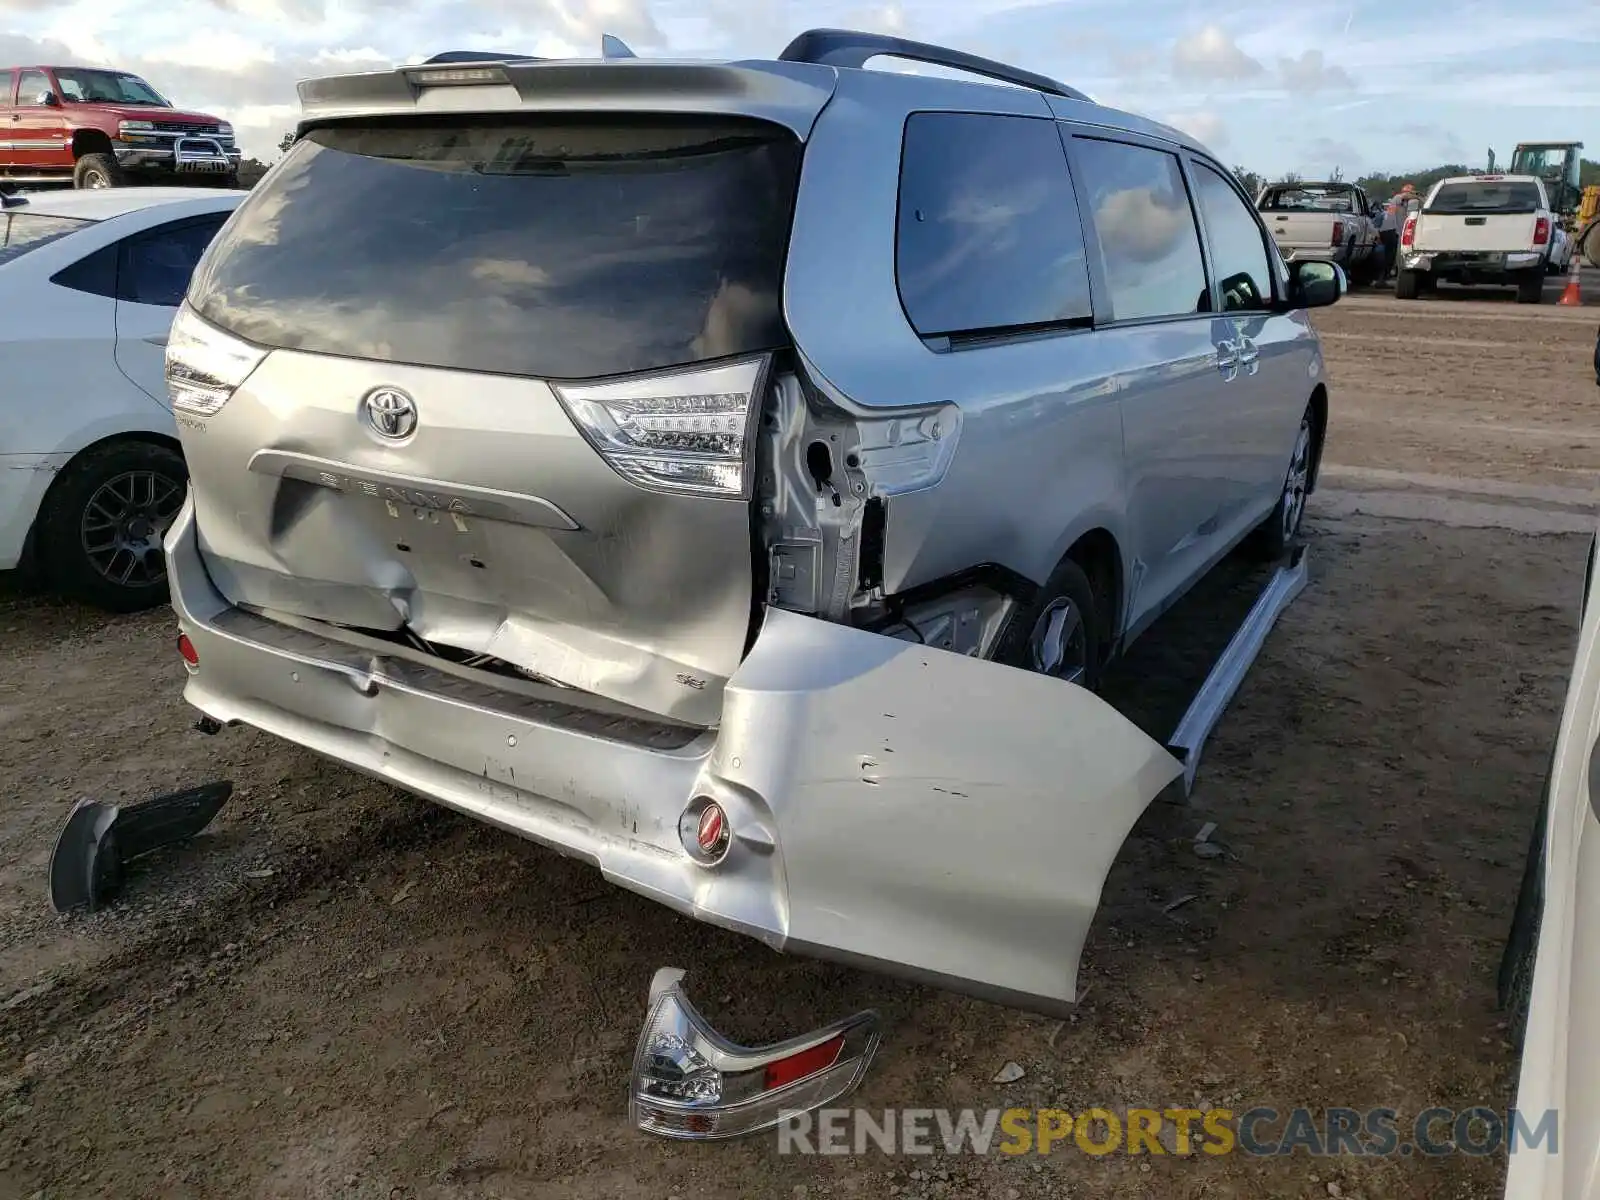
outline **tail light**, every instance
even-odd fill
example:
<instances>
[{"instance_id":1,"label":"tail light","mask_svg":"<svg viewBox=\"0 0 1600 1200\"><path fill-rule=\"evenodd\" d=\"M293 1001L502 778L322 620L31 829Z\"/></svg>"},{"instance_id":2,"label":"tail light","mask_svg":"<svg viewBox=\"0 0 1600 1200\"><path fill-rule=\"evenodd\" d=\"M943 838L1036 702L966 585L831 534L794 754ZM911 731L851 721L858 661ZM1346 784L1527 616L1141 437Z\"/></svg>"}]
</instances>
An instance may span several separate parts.
<instances>
[{"instance_id":1,"label":"tail light","mask_svg":"<svg viewBox=\"0 0 1600 1200\"><path fill-rule=\"evenodd\" d=\"M1337 246L1343 243L1344 227L1343 222L1335 220L1332 226L1331 245Z\"/></svg>"},{"instance_id":2,"label":"tail light","mask_svg":"<svg viewBox=\"0 0 1600 1200\"><path fill-rule=\"evenodd\" d=\"M1539 217L1536 221L1533 242L1535 246L1542 246L1548 244L1550 236L1550 223L1547 218Z\"/></svg>"},{"instance_id":3,"label":"tail light","mask_svg":"<svg viewBox=\"0 0 1600 1200\"><path fill-rule=\"evenodd\" d=\"M880 1041L877 1013L868 1011L794 1039L762 1048L739 1047L723 1038L702 1017L684 994L681 969L660 969L652 981L648 1014L636 1053L630 1108L634 1124L641 1130L677 1139L714 1140L739 1136L775 1126L789 1114L816 1109L842 1097L860 1084Z\"/></svg>"},{"instance_id":4,"label":"tail light","mask_svg":"<svg viewBox=\"0 0 1600 1200\"><path fill-rule=\"evenodd\" d=\"M180 309L169 333L165 361L165 371L169 394L174 410L208 417L218 412L266 356L267 351L230 335L203 320L185 303Z\"/></svg>"},{"instance_id":5,"label":"tail light","mask_svg":"<svg viewBox=\"0 0 1600 1200\"><path fill-rule=\"evenodd\" d=\"M1414 245L1417 220L1415 214L1407 217L1403 227L1400 242L1401 246L1410 247Z\"/></svg>"},{"instance_id":6,"label":"tail light","mask_svg":"<svg viewBox=\"0 0 1600 1200\"><path fill-rule=\"evenodd\" d=\"M752 490L754 430L769 358L763 356L711 367L662 373L594 384L554 384L554 390L572 420L609 465L630 482L652 491L748 500Z\"/></svg>"},{"instance_id":7,"label":"tail light","mask_svg":"<svg viewBox=\"0 0 1600 1200\"><path fill-rule=\"evenodd\" d=\"M192 642L186 634L180 633L177 640L177 647L180 655L184 662L187 669L192 672L197 671L200 665L198 653Z\"/></svg>"}]
</instances>

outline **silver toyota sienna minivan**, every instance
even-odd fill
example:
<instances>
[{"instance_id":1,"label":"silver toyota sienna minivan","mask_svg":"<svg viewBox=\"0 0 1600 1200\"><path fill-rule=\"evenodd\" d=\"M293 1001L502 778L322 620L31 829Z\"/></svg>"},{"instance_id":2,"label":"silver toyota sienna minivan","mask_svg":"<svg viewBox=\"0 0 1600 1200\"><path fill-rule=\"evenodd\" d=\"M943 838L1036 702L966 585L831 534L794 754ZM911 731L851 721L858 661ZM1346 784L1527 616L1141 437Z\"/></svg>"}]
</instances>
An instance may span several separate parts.
<instances>
[{"instance_id":1,"label":"silver toyota sienna minivan","mask_svg":"<svg viewBox=\"0 0 1600 1200\"><path fill-rule=\"evenodd\" d=\"M1176 130L1099 106L1069 86L951 50L844 31L812 31L774 60L714 63L471 57L302 83L298 139L211 244L169 338L168 377L193 483L166 541L190 702L218 723L244 722L598 866L611 881L772 946L882 968L1036 1008L1067 1003L1107 870L1140 811L1182 771L1175 758L1095 695L1105 663L1241 541L1280 553L1295 537L1329 420L1322 356L1305 310L1339 299L1344 277L1328 263L1284 264L1237 181L1207 150ZM973 81L867 69L878 55L939 63Z\"/></svg>"}]
</instances>

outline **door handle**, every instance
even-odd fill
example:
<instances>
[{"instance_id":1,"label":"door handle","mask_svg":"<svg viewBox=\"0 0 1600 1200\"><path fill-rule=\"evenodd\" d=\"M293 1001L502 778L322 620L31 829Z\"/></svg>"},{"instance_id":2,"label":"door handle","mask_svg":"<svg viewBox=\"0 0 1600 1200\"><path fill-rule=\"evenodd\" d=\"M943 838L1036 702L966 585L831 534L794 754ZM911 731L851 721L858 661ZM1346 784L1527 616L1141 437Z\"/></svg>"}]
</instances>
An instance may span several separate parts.
<instances>
[{"instance_id":1,"label":"door handle","mask_svg":"<svg viewBox=\"0 0 1600 1200\"><path fill-rule=\"evenodd\" d=\"M1231 381L1236 377L1240 362L1240 354L1239 347L1230 341L1223 341L1217 344L1216 366L1227 381Z\"/></svg>"},{"instance_id":2,"label":"door handle","mask_svg":"<svg viewBox=\"0 0 1600 1200\"><path fill-rule=\"evenodd\" d=\"M1245 368L1246 373L1253 376L1259 371L1259 350L1255 343L1250 338L1242 336L1238 343L1238 363Z\"/></svg>"}]
</instances>

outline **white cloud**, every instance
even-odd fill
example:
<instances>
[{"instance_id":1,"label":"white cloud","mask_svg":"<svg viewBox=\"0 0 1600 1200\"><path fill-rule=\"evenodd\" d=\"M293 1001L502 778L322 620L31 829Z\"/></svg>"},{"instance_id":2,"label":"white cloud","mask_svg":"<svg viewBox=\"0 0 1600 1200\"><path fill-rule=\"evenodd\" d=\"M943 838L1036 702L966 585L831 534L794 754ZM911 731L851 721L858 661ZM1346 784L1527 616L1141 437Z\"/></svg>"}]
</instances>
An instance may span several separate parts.
<instances>
[{"instance_id":1,"label":"white cloud","mask_svg":"<svg viewBox=\"0 0 1600 1200\"><path fill-rule=\"evenodd\" d=\"M1168 116L1165 123L1189 135L1209 148L1220 149L1228 143L1228 134L1223 120L1216 113L1207 111L1195 111Z\"/></svg>"},{"instance_id":2,"label":"white cloud","mask_svg":"<svg viewBox=\"0 0 1600 1200\"><path fill-rule=\"evenodd\" d=\"M1180 78L1199 80L1236 81L1252 79L1265 73L1265 68L1261 62L1243 51L1227 33L1217 25L1209 25L1177 42L1173 48L1172 63L1173 73Z\"/></svg>"},{"instance_id":3,"label":"white cloud","mask_svg":"<svg viewBox=\"0 0 1600 1200\"><path fill-rule=\"evenodd\" d=\"M1318 49L1310 49L1295 57L1280 57L1279 62L1279 74L1283 87L1292 94L1314 95L1320 92L1352 89L1356 83L1343 68L1327 62L1322 51Z\"/></svg>"}]
</instances>

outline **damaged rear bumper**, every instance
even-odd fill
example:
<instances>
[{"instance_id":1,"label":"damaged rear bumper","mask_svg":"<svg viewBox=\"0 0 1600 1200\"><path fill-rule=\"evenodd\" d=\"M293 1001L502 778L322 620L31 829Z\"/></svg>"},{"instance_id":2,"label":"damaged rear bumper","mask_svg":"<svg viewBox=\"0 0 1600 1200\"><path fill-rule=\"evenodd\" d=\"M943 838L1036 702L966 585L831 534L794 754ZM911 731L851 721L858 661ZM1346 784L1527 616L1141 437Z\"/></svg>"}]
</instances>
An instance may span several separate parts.
<instances>
[{"instance_id":1,"label":"damaged rear bumper","mask_svg":"<svg viewBox=\"0 0 1600 1200\"><path fill-rule=\"evenodd\" d=\"M698 731L580 707L559 698L507 690L233 609L212 584L201 561L191 501L168 532L167 548L174 609L198 656L184 696L210 718L252 725L451 807L596 864L607 879L701 920L753 936L775 948L881 969L1028 1008L1056 1010L1075 996L1077 963L1109 868L1139 813L1183 771L1175 758L1093 694L1052 679L774 609L726 691L719 728ZM711 857L696 853L694 816L713 800L726 816L726 849Z\"/></svg>"}]
</instances>

